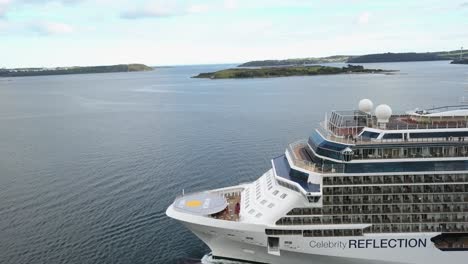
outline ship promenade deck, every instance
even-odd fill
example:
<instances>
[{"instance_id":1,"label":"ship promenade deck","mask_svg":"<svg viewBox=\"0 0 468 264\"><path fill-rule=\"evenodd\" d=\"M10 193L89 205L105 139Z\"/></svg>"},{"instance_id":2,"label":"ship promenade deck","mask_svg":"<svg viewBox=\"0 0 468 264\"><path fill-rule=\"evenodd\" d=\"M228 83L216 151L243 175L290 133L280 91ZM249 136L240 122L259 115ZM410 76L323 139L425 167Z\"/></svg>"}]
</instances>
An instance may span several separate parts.
<instances>
[{"instance_id":1,"label":"ship promenade deck","mask_svg":"<svg viewBox=\"0 0 468 264\"><path fill-rule=\"evenodd\" d=\"M358 137L349 137L336 135L331 132L326 130L322 125L318 129L319 133L327 140L345 144L350 145L385 145L383 144L392 145L396 144L403 145L437 143L445 144L448 143L453 144L466 142L468 145L468 137L430 137L430 136L423 138L387 139L373 139ZM467 130L468 133L468 127Z\"/></svg>"},{"instance_id":2,"label":"ship promenade deck","mask_svg":"<svg viewBox=\"0 0 468 264\"><path fill-rule=\"evenodd\" d=\"M312 158L312 154L305 140L301 140L295 142L288 145L287 152L288 152L294 166L301 168L310 172L323 173L335 173L339 172L343 170L343 166L338 164L337 166L329 166L331 165L323 166L318 166L313 162Z\"/></svg>"}]
</instances>

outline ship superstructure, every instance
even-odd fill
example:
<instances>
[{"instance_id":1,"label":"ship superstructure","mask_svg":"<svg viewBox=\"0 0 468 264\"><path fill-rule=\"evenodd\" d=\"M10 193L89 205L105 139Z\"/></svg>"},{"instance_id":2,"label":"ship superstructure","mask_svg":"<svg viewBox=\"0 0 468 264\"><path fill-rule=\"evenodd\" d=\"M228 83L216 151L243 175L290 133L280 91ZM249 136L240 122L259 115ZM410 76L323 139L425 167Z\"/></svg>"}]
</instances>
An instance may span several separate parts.
<instances>
[{"instance_id":1,"label":"ship superstructure","mask_svg":"<svg viewBox=\"0 0 468 264\"><path fill-rule=\"evenodd\" d=\"M258 263L387 263L465 263L468 258L468 106L456 106L410 111L395 116L388 105L379 105L374 110L371 100L362 99L357 110L345 111L332 111L308 139L290 144L283 155L273 158L271 162L272 168L255 181L237 186L180 196L167 210L167 215L182 222L212 249L211 259L241 260Z\"/></svg>"}]
</instances>

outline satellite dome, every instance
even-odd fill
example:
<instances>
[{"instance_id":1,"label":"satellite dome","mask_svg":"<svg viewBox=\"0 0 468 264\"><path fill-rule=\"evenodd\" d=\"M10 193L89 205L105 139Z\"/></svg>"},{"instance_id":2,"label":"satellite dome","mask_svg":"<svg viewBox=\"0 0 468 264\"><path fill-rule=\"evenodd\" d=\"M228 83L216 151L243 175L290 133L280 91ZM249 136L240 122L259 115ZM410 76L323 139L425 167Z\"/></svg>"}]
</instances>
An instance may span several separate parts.
<instances>
[{"instance_id":1,"label":"satellite dome","mask_svg":"<svg viewBox=\"0 0 468 264\"><path fill-rule=\"evenodd\" d=\"M372 111L373 107L373 102L371 100L367 99L363 99L359 101L359 110L366 113L370 113Z\"/></svg>"},{"instance_id":2,"label":"satellite dome","mask_svg":"<svg viewBox=\"0 0 468 264\"><path fill-rule=\"evenodd\" d=\"M375 116L377 117L377 121L383 123L387 123L389 119L392 114L392 110L389 106L385 104L380 104L382 105L377 106L375 110Z\"/></svg>"}]
</instances>

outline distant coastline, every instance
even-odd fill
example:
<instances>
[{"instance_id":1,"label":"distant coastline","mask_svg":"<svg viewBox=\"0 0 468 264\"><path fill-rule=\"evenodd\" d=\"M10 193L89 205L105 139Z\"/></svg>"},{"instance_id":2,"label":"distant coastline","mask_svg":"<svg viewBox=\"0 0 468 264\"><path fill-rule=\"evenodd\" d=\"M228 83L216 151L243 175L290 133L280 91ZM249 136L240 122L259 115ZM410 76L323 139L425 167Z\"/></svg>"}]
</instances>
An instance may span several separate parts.
<instances>
[{"instance_id":1,"label":"distant coastline","mask_svg":"<svg viewBox=\"0 0 468 264\"><path fill-rule=\"evenodd\" d=\"M458 59L451 62L451 64L468 64L468 58L466 59Z\"/></svg>"},{"instance_id":2,"label":"distant coastline","mask_svg":"<svg viewBox=\"0 0 468 264\"><path fill-rule=\"evenodd\" d=\"M150 71L154 68L141 64L118 64L120 65L96 66L92 66L82 67L78 66L70 67L44 68L26 68L4 69L0 69L0 77L13 77L36 76L55 75L78 74L102 73L119 72L129 72L146 71Z\"/></svg>"},{"instance_id":3,"label":"distant coastline","mask_svg":"<svg viewBox=\"0 0 468 264\"><path fill-rule=\"evenodd\" d=\"M238 67L254 67L275 66L281 66L302 65L306 65L324 63L336 63L345 62L349 60L353 56L343 55L336 55L334 56L314 58L300 58L296 59L274 60L250 61L239 65Z\"/></svg>"},{"instance_id":4,"label":"distant coastline","mask_svg":"<svg viewBox=\"0 0 468 264\"><path fill-rule=\"evenodd\" d=\"M338 55L326 57L310 58L303 58L279 60L273 60L251 61L241 64L237 67L254 67L287 66L307 65L321 63L363 63L386 62L400 62L423 61L449 60L456 61L459 59L461 54L468 57L468 50L455 50L451 51L427 52L415 53L417 52L396 53L385 53L361 55L357 56L353 55Z\"/></svg>"},{"instance_id":5,"label":"distant coastline","mask_svg":"<svg viewBox=\"0 0 468 264\"><path fill-rule=\"evenodd\" d=\"M362 73L390 73L395 71L393 71L378 69L366 69L362 66L358 65L349 65L345 67L334 67L317 65L313 66L297 66L275 67L253 68L239 68L227 69L214 72L202 73L192 77L194 78L225 79L255 78L265 78L279 77L300 76L322 75L339 74Z\"/></svg>"}]
</instances>

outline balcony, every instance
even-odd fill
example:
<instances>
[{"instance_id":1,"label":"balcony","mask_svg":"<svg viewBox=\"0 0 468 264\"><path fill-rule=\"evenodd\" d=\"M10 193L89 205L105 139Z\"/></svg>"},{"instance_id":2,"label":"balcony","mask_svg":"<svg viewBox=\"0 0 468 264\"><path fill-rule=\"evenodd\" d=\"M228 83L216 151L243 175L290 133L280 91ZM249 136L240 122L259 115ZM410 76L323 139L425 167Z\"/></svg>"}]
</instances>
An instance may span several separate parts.
<instances>
[{"instance_id":1,"label":"balcony","mask_svg":"<svg viewBox=\"0 0 468 264\"><path fill-rule=\"evenodd\" d=\"M311 172L322 173L339 173L344 171L344 166L341 164L327 164L319 165L313 162L312 158L313 154L309 148L306 140L300 140L289 145L287 149L289 156L292 160L292 162L295 166Z\"/></svg>"}]
</instances>

